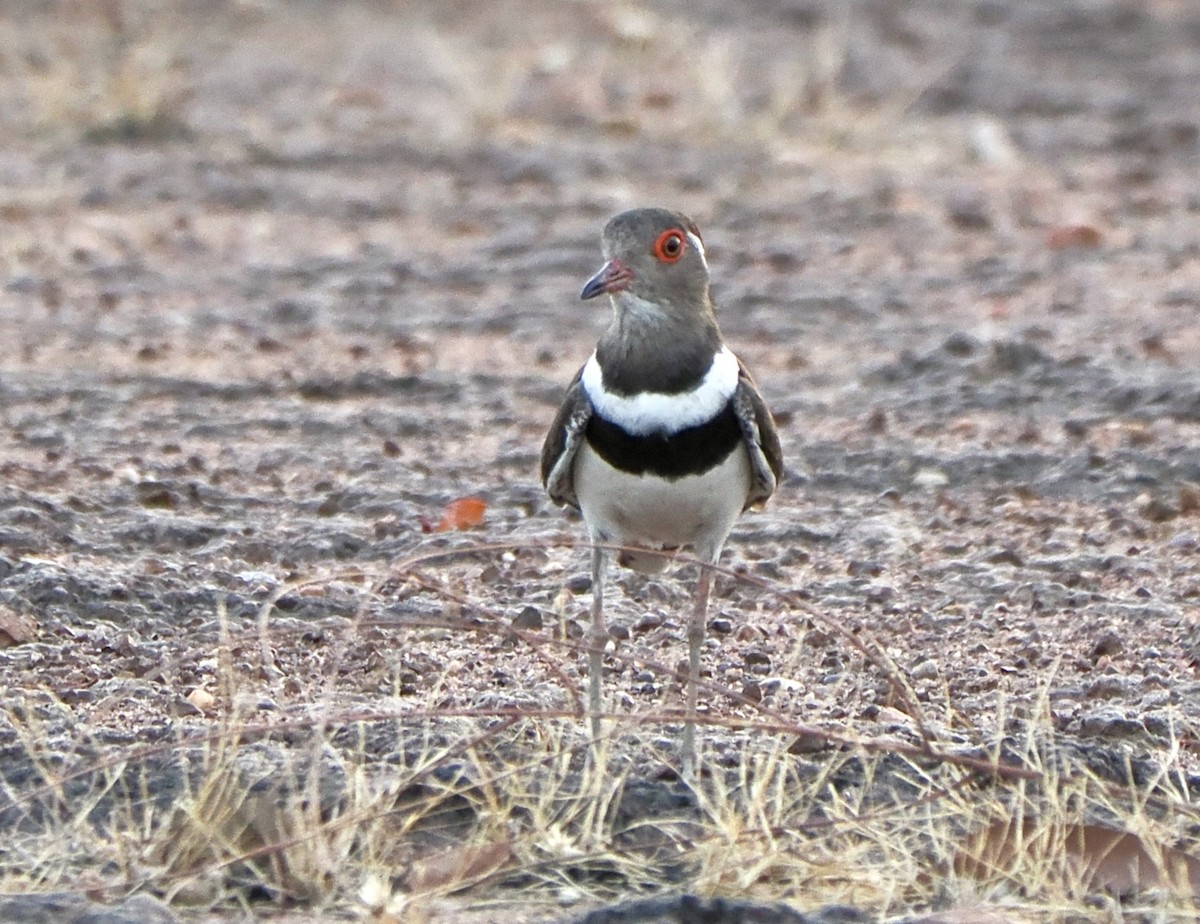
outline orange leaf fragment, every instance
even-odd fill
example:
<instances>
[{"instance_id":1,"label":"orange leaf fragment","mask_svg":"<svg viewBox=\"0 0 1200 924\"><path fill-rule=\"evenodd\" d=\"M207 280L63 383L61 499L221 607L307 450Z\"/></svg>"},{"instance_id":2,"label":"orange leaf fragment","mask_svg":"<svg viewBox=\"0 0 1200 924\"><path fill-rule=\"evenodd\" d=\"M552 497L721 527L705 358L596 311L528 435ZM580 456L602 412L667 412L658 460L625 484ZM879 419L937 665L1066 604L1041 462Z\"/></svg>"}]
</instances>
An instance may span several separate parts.
<instances>
[{"instance_id":1,"label":"orange leaf fragment","mask_svg":"<svg viewBox=\"0 0 1200 924\"><path fill-rule=\"evenodd\" d=\"M415 862L408 874L406 884L410 891L420 893L461 888L486 877L508 863L513 854L513 845L506 837L489 842L451 848Z\"/></svg>"},{"instance_id":2,"label":"orange leaf fragment","mask_svg":"<svg viewBox=\"0 0 1200 924\"><path fill-rule=\"evenodd\" d=\"M1128 895L1144 889L1165 889L1175 894L1194 895L1200 893L1200 859L1170 845L1153 841L1149 837L1100 824L1051 821L1041 824L1034 818L1013 818L996 822L974 833L953 861L955 873L981 880L1004 875L1020 881L1031 868L1043 871L1053 868L1068 881L1076 881L1091 889L1101 889L1115 895Z\"/></svg>"},{"instance_id":3,"label":"orange leaf fragment","mask_svg":"<svg viewBox=\"0 0 1200 924\"><path fill-rule=\"evenodd\" d=\"M453 530L464 530L477 527L482 524L487 506L486 502L477 498L460 498L450 503L445 507L440 521L428 531L437 532L443 532Z\"/></svg>"},{"instance_id":4,"label":"orange leaf fragment","mask_svg":"<svg viewBox=\"0 0 1200 924\"><path fill-rule=\"evenodd\" d=\"M1052 228L1046 235L1046 245L1048 249L1056 251L1072 248L1083 249L1091 249L1099 247L1102 242L1102 236L1099 230L1091 225L1079 224L1068 224Z\"/></svg>"}]
</instances>

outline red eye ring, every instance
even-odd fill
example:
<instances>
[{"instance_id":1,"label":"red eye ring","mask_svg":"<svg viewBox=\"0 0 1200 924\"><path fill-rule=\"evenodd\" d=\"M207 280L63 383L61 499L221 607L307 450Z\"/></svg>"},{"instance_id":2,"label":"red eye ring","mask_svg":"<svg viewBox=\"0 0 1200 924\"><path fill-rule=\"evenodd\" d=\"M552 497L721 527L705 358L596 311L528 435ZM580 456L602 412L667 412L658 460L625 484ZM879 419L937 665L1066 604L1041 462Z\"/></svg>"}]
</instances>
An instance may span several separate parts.
<instances>
[{"instance_id":1,"label":"red eye ring","mask_svg":"<svg viewBox=\"0 0 1200 924\"><path fill-rule=\"evenodd\" d=\"M686 246L683 232L677 229L670 229L661 233L655 241L652 248L652 254L659 260L666 263L674 263L683 257Z\"/></svg>"}]
</instances>

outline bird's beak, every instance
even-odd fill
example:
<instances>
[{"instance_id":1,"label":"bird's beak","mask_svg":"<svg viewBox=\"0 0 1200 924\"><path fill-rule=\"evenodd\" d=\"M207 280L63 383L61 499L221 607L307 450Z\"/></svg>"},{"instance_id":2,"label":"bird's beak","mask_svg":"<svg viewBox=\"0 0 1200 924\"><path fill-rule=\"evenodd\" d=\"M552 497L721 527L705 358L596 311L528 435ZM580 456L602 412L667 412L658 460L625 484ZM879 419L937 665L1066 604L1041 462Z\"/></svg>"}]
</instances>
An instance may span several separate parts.
<instances>
[{"instance_id":1,"label":"bird's beak","mask_svg":"<svg viewBox=\"0 0 1200 924\"><path fill-rule=\"evenodd\" d=\"M586 283L581 293L581 299L586 300L596 297L602 294L618 292L626 288L633 277L632 271L619 260L615 258L610 260L593 276Z\"/></svg>"}]
</instances>

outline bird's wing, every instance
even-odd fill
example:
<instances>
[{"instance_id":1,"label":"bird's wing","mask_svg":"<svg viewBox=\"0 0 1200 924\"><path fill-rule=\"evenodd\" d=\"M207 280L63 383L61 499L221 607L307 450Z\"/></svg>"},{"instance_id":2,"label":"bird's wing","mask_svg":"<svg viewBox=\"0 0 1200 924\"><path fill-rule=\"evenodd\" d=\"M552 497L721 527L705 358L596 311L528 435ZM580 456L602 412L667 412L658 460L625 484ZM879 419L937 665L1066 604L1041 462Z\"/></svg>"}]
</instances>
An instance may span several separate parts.
<instances>
[{"instance_id":1,"label":"bird's wing","mask_svg":"<svg viewBox=\"0 0 1200 924\"><path fill-rule=\"evenodd\" d=\"M540 469L542 482L552 500L558 504L579 508L573 479L574 459L585 433L592 411L592 406L581 383L582 368L571 383L543 444Z\"/></svg>"},{"instance_id":2,"label":"bird's wing","mask_svg":"<svg viewBox=\"0 0 1200 924\"><path fill-rule=\"evenodd\" d=\"M763 504L773 493L783 474L782 450L777 429L772 415L747 368L739 360L739 380L734 396L734 407L750 459L752 480L750 493L747 499L746 508Z\"/></svg>"}]
</instances>

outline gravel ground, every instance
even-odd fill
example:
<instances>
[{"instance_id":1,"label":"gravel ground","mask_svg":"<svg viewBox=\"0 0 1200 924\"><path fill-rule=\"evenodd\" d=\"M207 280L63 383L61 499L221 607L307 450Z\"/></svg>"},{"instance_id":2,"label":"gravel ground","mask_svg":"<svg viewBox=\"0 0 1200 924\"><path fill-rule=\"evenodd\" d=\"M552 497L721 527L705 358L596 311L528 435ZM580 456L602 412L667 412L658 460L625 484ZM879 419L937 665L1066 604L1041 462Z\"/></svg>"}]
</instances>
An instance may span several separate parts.
<instances>
[{"instance_id":1,"label":"gravel ground","mask_svg":"<svg viewBox=\"0 0 1200 924\"><path fill-rule=\"evenodd\" d=\"M0 219L6 267L0 310L0 562L0 740L6 825L28 817L40 761L73 768L215 729L225 666L236 672L241 715L283 724L384 707L405 712L575 708L584 680L577 640L590 602L581 524L547 503L536 480L537 450L561 393L607 319L576 292L599 263L598 233L609 214L640 203L682 207L704 230L723 330L777 412L790 474L766 512L742 519L726 553L705 655L712 764L735 763L747 740L719 723L763 713L850 737L911 736L919 719L949 748L970 751L1040 701L1066 747L1155 761L1178 746L1177 764L1194 773L1200 697L1200 192L1200 13L1184 2L910 2L846 7L809 3L540 4L515 0L478 9L460 3L131 6L126 17L65 4L10 5L0 39L19 61L0 85ZM621 575L610 611L620 636L605 690L614 709L647 722L682 703L672 670L684 656L688 580ZM484 522L468 532L428 532L450 501L485 500ZM660 746L615 756L649 780L676 760L667 725ZM168 750L152 797L171 805L188 752ZM890 663L912 684L913 700L898 696Z\"/></svg>"}]
</instances>

